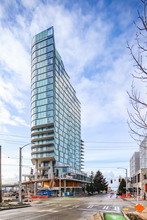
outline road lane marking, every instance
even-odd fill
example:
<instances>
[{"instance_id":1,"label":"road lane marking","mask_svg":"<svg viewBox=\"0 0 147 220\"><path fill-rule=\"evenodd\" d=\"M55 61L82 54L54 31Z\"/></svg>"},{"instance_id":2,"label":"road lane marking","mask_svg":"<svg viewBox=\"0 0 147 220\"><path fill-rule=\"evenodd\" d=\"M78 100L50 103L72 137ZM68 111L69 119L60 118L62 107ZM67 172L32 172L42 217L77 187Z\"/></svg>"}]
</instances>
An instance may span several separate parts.
<instances>
[{"instance_id":1,"label":"road lane marking","mask_svg":"<svg viewBox=\"0 0 147 220\"><path fill-rule=\"evenodd\" d=\"M93 207L93 205L90 205L86 208L90 208L89 209Z\"/></svg>"},{"instance_id":2,"label":"road lane marking","mask_svg":"<svg viewBox=\"0 0 147 220\"><path fill-rule=\"evenodd\" d=\"M70 209L77 208L81 205L74 205L76 206L72 206L71 208L67 208Z\"/></svg>"},{"instance_id":3,"label":"road lane marking","mask_svg":"<svg viewBox=\"0 0 147 220\"><path fill-rule=\"evenodd\" d=\"M37 212L59 212L52 209L49 210L41 210Z\"/></svg>"},{"instance_id":4,"label":"road lane marking","mask_svg":"<svg viewBox=\"0 0 147 220\"><path fill-rule=\"evenodd\" d=\"M107 207L105 206L102 208L105 209Z\"/></svg>"},{"instance_id":5,"label":"road lane marking","mask_svg":"<svg viewBox=\"0 0 147 220\"><path fill-rule=\"evenodd\" d=\"M106 210L94 210L90 209L92 210L86 209L79 209L77 210L83 211L87 211L98 212L96 211L101 212L105 212L108 213L106 212L112 213L112 211ZM120 213L117 211L113 211L113 213Z\"/></svg>"},{"instance_id":6,"label":"road lane marking","mask_svg":"<svg viewBox=\"0 0 147 220\"><path fill-rule=\"evenodd\" d=\"M0 213L0 217L8 215L15 215L16 214L17 216L18 212L18 209L17 211L13 210L10 210L9 209L9 212L12 211L14 212L8 213L4 213L4 212L4 210L2 215L2 213ZM26 211L22 211L21 214L24 213L26 213ZM6 211L8 211L8 210L5 210ZM31 210L30 209L30 211L31 211Z\"/></svg>"},{"instance_id":7,"label":"road lane marking","mask_svg":"<svg viewBox=\"0 0 147 220\"><path fill-rule=\"evenodd\" d=\"M110 207L108 206L105 208L108 209Z\"/></svg>"},{"instance_id":8,"label":"road lane marking","mask_svg":"<svg viewBox=\"0 0 147 220\"><path fill-rule=\"evenodd\" d=\"M64 207L68 207L72 205L70 204L68 205L62 206Z\"/></svg>"},{"instance_id":9,"label":"road lane marking","mask_svg":"<svg viewBox=\"0 0 147 220\"><path fill-rule=\"evenodd\" d=\"M81 205L77 205L73 206L73 208L76 208L80 206Z\"/></svg>"},{"instance_id":10,"label":"road lane marking","mask_svg":"<svg viewBox=\"0 0 147 220\"><path fill-rule=\"evenodd\" d=\"M41 218L39 217L45 216L50 214L52 213L48 213L46 214L34 217L28 219L26 220L31 220L37 218Z\"/></svg>"}]
</instances>

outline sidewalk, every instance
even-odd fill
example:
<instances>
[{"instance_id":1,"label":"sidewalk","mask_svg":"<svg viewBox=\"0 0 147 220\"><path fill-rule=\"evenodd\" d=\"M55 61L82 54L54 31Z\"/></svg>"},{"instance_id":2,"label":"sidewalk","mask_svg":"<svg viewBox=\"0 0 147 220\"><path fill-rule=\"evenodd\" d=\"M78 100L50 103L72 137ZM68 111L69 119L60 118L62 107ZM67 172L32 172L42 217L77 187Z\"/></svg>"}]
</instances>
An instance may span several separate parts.
<instances>
[{"instance_id":1,"label":"sidewalk","mask_svg":"<svg viewBox=\"0 0 147 220\"><path fill-rule=\"evenodd\" d=\"M30 204L18 204L18 202L11 202L7 204L3 204L3 206L0 206L0 211L6 210L13 209L21 208L30 207Z\"/></svg>"}]
</instances>

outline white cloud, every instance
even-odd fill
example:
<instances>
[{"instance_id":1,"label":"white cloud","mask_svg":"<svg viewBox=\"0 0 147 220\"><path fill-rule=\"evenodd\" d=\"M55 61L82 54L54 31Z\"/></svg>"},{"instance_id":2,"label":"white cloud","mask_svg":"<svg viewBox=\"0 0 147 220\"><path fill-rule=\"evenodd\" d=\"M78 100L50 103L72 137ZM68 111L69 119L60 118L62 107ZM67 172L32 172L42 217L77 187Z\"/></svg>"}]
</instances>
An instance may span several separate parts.
<instances>
[{"instance_id":1,"label":"white cloud","mask_svg":"<svg viewBox=\"0 0 147 220\"><path fill-rule=\"evenodd\" d=\"M19 122L17 123L25 126L30 127L30 125L26 124L25 120L24 120L21 118L17 116L12 116L12 118L13 118L15 122Z\"/></svg>"},{"instance_id":2,"label":"white cloud","mask_svg":"<svg viewBox=\"0 0 147 220\"><path fill-rule=\"evenodd\" d=\"M18 180L18 162L17 160L10 157L3 154L2 155L2 184L7 184L15 182L19 181ZM13 173L12 171L13 169Z\"/></svg>"},{"instance_id":3,"label":"white cloud","mask_svg":"<svg viewBox=\"0 0 147 220\"><path fill-rule=\"evenodd\" d=\"M23 125L29 127L24 120L17 116L11 116L10 112L7 110L7 108L1 100L0 102L0 117L1 115L0 120L0 125L4 125L9 124L9 125L18 126Z\"/></svg>"},{"instance_id":4,"label":"white cloud","mask_svg":"<svg viewBox=\"0 0 147 220\"><path fill-rule=\"evenodd\" d=\"M4 133L2 132L6 133L10 133L9 132L5 126L0 126L0 132Z\"/></svg>"},{"instance_id":5,"label":"white cloud","mask_svg":"<svg viewBox=\"0 0 147 220\"><path fill-rule=\"evenodd\" d=\"M23 112L24 107L25 109L25 105L23 101L23 99L22 101L24 95L22 95L22 94L18 89L18 88L13 85L9 80L4 81L1 76L0 79L0 97L5 103L10 104L18 110L18 112Z\"/></svg>"},{"instance_id":6,"label":"white cloud","mask_svg":"<svg viewBox=\"0 0 147 220\"><path fill-rule=\"evenodd\" d=\"M30 76L30 55L23 44L19 39L17 29L14 29L14 32L7 27L4 28L0 27L1 40L0 45L0 52L1 50L0 56L1 64L4 70L7 70L5 71L9 72L9 76L13 79L14 83L18 86L16 87L22 90L27 90L27 89L30 84L30 80L28 80ZM24 86L22 88L20 84L20 83L24 82Z\"/></svg>"},{"instance_id":7,"label":"white cloud","mask_svg":"<svg viewBox=\"0 0 147 220\"><path fill-rule=\"evenodd\" d=\"M25 112L29 102L30 92L30 75L31 71L30 64L30 50L32 37L36 34L46 29L51 26L54 26L56 47L63 59L67 72L71 78L71 84L73 84L77 92L77 95L82 104L82 129L89 132L89 136L92 141L93 132L93 128L99 129L103 123L119 123L126 121L127 117L126 108L128 104L128 98L126 92L130 84L130 78L129 73L133 71L131 57L127 54L130 52L126 50L126 40L134 38L134 29L130 29L128 16L133 16L128 9L126 17L126 10L118 7L119 15L118 25L114 20L107 17L107 10L110 10L104 4L105 1L98 1L96 6L88 8L88 13L83 13L83 10L78 3L72 5L69 10L64 3L59 1L47 1L45 5L42 1L33 1L25 0L18 4L17 1L7 1L0 5L0 34L1 38L0 45L0 71L1 75L0 80L0 125L3 130L5 125L23 126L30 127L24 120L24 114L21 118L19 113ZM100 154L93 152L86 154L86 160L89 161L96 159L100 159L105 156L105 152ZM109 131L109 133L104 133L104 138L112 134L113 138L118 131ZM8 13L12 6L13 10L13 19L9 18L10 13ZM104 8L97 13L97 8ZM111 9L115 7L113 2ZM111 15L115 17L116 16L113 12ZM20 6L23 13L19 11ZM125 154L121 152L121 157ZM117 27L121 29L116 31ZM119 130L119 124L116 129ZM28 152L25 156L29 156Z\"/></svg>"}]
</instances>

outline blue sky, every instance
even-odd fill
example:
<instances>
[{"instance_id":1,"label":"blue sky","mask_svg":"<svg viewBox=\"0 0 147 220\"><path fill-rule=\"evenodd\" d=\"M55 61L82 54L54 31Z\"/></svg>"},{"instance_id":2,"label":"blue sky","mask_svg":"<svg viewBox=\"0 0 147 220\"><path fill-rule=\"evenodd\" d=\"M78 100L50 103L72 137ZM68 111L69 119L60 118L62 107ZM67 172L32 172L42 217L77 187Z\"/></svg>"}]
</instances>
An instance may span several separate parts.
<instances>
[{"instance_id":1,"label":"blue sky","mask_svg":"<svg viewBox=\"0 0 147 220\"><path fill-rule=\"evenodd\" d=\"M13 1L8 0L6 1L0 1L0 103L0 143L2 146L3 159L1 163L9 165L3 165L2 172L4 183L9 182L18 181L18 157L19 147L30 142L30 109L31 53L31 42L34 35L54 25L56 47L62 57L67 72L70 76L71 82L77 92L77 96L81 102L82 112L82 138L85 142L85 169L89 174L91 170L96 171L100 169L108 179L116 178L120 175L125 176L125 170L118 170L117 167L129 168L129 160L133 153L138 150L138 146L131 138L128 132L129 130L126 122L128 118L127 112L127 108L131 108L126 91L131 89L131 83L132 79L130 74L134 72L134 64L127 48L127 40L131 45L135 44L135 35L137 31L131 21L132 19L139 23L137 11L143 12L143 7L141 1L135 0L111 1L107 0L89 1L41 1L37 0ZM28 145L23 151L23 164L30 167L22 169L24 173L30 172L31 162L29 161L30 157L30 148ZM144 92L146 88L142 88L139 82L135 82L139 90ZM138 50L134 47L135 52ZM117 185L116 181L113 186Z\"/></svg>"}]
</instances>

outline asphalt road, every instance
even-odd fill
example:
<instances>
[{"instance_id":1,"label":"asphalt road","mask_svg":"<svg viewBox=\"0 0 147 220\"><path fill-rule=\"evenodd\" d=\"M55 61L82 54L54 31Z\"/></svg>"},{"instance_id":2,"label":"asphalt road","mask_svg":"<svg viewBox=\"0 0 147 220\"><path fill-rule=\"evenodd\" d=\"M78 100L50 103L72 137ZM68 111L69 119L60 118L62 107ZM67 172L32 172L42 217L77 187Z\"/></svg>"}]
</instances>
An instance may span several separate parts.
<instances>
[{"instance_id":1,"label":"asphalt road","mask_svg":"<svg viewBox=\"0 0 147 220\"><path fill-rule=\"evenodd\" d=\"M104 212L105 213L121 213L121 210L125 207L133 206L132 202L127 200L119 199L114 195L110 198L110 194L107 194L103 195L97 195L88 197L72 198L56 198L48 199L42 203L40 204L34 204L30 207L11 210L1 211L0 214L0 220L7 220L5 219L14 220L45 220L49 219L54 220L77 220L88 219L93 215L100 211Z\"/></svg>"}]
</instances>

